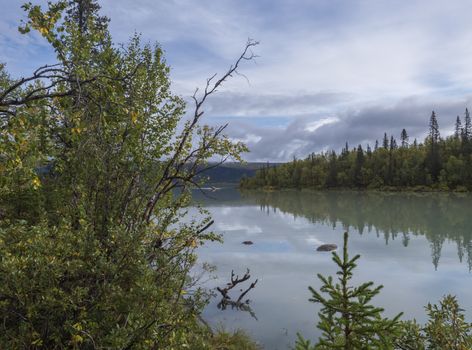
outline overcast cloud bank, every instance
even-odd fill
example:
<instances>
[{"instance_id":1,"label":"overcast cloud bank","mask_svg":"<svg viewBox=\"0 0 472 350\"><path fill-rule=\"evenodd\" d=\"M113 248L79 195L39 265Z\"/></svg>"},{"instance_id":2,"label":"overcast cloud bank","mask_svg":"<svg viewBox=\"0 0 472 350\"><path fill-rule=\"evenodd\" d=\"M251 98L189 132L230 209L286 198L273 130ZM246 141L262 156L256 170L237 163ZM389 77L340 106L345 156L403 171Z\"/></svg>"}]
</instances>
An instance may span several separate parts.
<instances>
[{"instance_id":1,"label":"overcast cloud bank","mask_svg":"<svg viewBox=\"0 0 472 350\"><path fill-rule=\"evenodd\" d=\"M340 0L299 1L279 0L220 0L173 0L157 2L152 0L101 0L103 11L112 19L111 31L117 41L124 42L135 31L141 33L144 40L161 42L171 67L175 91L186 98L213 73L224 71L240 52L248 36L262 42L256 49L259 56L255 63L248 62L241 70L249 80L237 75L210 100L206 110L207 122L214 124L230 122L228 133L235 139L245 140L252 152L245 157L249 160L286 161L294 156L302 157L313 151L339 149L347 140L350 145L373 143L386 132L399 136L401 129L406 128L412 137L424 137L431 109L438 112L442 133L450 132L456 116L469 106L472 95L472 22L469 17L472 12L472 3L467 0L447 1L443 0L396 2L385 0L344 1ZM0 0L3 11L0 15L0 61L6 62L11 72L17 76L27 73L40 64L54 62L54 57L38 35L20 36L16 29L23 15L20 7L24 0Z\"/></svg>"}]
</instances>

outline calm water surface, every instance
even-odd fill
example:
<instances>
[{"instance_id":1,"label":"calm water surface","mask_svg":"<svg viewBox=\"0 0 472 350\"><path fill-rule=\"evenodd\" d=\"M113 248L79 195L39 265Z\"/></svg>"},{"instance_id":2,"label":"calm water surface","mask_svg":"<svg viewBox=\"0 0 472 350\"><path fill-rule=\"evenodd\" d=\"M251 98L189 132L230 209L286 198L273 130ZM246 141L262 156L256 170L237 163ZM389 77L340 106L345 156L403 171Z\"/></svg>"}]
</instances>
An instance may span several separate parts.
<instances>
[{"instance_id":1,"label":"calm water surface","mask_svg":"<svg viewBox=\"0 0 472 350\"><path fill-rule=\"evenodd\" d=\"M252 277L260 279L256 288L249 293L257 320L246 312L231 310L218 310L216 298L207 308L204 316L213 326L224 324L227 329L243 328L268 349L286 349L293 345L297 330L314 341L320 335L316 328L318 306L309 302L308 286L320 287L316 274L334 274L336 270L331 260L331 253L316 252L317 246L324 243L335 243L341 247L343 231L350 232L350 254L362 254L355 277L358 282L371 280L386 287L373 303L384 307L388 316L404 311L405 317L425 321L424 306L428 301L435 302L448 292L457 295L470 321L472 314L471 288L472 284L472 196L466 195L433 193L427 194L396 194L349 192L312 192L284 191L267 193L261 192L240 192L232 188L209 193L212 199L196 194L196 198L209 210L215 221L214 230L224 235L224 244L210 243L199 250L200 261L215 264L217 279L208 283L208 287L223 285L228 281L232 269L242 274L249 267ZM249 239L255 243L249 246L240 243Z\"/></svg>"}]
</instances>

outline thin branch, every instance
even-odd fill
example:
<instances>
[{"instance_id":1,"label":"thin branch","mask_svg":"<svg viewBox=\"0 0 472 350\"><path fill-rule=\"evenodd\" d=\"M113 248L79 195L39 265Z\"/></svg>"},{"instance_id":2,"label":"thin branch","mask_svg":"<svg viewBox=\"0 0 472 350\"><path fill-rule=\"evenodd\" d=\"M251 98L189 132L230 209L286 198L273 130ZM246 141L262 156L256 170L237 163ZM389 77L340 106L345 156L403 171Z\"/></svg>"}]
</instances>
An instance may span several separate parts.
<instances>
[{"instance_id":1,"label":"thin branch","mask_svg":"<svg viewBox=\"0 0 472 350\"><path fill-rule=\"evenodd\" d=\"M172 180L172 176L169 176L171 169L175 168L178 160L182 155L184 148L198 123L204 113L201 109L207 98L211 95L230 77L236 72L242 61L249 61L255 58L257 56L251 51L252 47L257 46L259 42L249 39L248 40L243 51L234 64L230 66L226 73L220 78L214 82L213 82L217 75L215 74L206 80L205 88L202 96L199 99L197 96L199 89L197 88L192 96L195 106L192 119L189 125L184 130L180 136L180 141L174 154L167 163L160 179L154 187L153 193L147 203L142 218L146 222L150 222L155 205L163 194L163 193L158 190L162 187L168 187L164 184Z\"/></svg>"},{"instance_id":2,"label":"thin branch","mask_svg":"<svg viewBox=\"0 0 472 350\"><path fill-rule=\"evenodd\" d=\"M242 300L250 290L254 289L258 281L257 279L246 288L240 295L235 301L228 295L229 291L238 285L250 279L250 272L248 268L247 271L241 278L237 275L234 274L234 271L231 272L231 281L223 288L218 287L216 288L220 293L222 297L220 301L217 306L220 309L225 310L228 305L233 309L249 312L251 316L257 320L257 318L254 312L249 305L249 299L244 301Z\"/></svg>"}]
</instances>

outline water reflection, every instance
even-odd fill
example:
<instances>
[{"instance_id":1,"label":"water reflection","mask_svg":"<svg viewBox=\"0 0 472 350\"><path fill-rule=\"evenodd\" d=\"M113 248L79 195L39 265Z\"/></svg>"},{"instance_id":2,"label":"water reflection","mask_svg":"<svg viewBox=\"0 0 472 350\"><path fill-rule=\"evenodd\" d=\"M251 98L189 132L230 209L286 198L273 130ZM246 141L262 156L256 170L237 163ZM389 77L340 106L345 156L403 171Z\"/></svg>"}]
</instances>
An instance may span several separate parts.
<instances>
[{"instance_id":1,"label":"water reflection","mask_svg":"<svg viewBox=\"0 0 472 350\"><path fill-rule=\"evenodd\" d=\"M440 262L442 246L447 239L456 243L459 261L467 263L470 272L472 268L472 220L471 216L472 196L461 194L429 193L420 194L412 193L389 193L344 191L322 192L281 191L277 192L259 192L243 192L241 196L250 202L256 202L262 211L269 212L276 210L291 214L295 217L303 217L314 223L329 225L334 228L340 224L344 230L361 234L375 232L376 236L383 237L387 245L390 240L401 239L403 245L407 247L413 235L423 235L430 242L431 248L432 262L436 269Z\"/></svg>"},{"instance_id":2,"label":"water reflection","mask_svg":"<svg viewBox=\"0 0 472 350\"><path fill-rule=\"evenodd\" d=\"M239 275L235 275L234 271L231 271L231 277L229 282L224 286L216 288L222 297L216 307L221 310L225 310L229 307L234 310L240 311L247 312L256 320L258 320L256 315L250 306L250 299L245 299L245 298L250 290L255 288L257 284L258 279L251 283L243 289L239 289L239 297L234 298L228 293L236 287L243 285L247 281L251 279L250 271L248 268L247 271L241 278Z\"/></svg>"},{"instance_id":3,"label":"water reflection","mask_svg":"<svg viewBox=\"0 0 472 350\"><path fill-rule=\"evenodd\" d=\"M448 292L457 295L470 320L472 309L470 264L472 220L469 215L472 202L471 195L433 194L397 194L342 192L240 192L228 189L210 193L215 199L210 199L196 192L195 199L202 202L210 212L215 222L213 230L223 235L224 243L208 243L198 249L200 262L207 262L217 267L217 278L207 286L213 288L225 286L232 271L243 273L248 267L255 278L259 278L258 286L250 291L251 306L257 315L257 320L247 313L229 307L224 311L218 309L219 299L214 299L205 311L204 317L215 328L221 323L231 329L243 328L268 349L287 349L293 346L297 331L315 339L320 335L316 327L318 306L308 302L310 295L307 288L311 284L316 290L320 286L315 274L332 275L336 272L329 253L317 252L316 247L329 242L341 246L344 229L351 231L350 250L352 254L361 254L355 282L373 281L386 286L374 304L384 307L388 317L404 310L407 319L415 318L420 322L425 322L424 304L437 301ZM243 287L234 290L233 300L238 298L237 290L247 288ZM242 241L253 241L253 245L243 245Z\"/></svg>"}]
</instances>

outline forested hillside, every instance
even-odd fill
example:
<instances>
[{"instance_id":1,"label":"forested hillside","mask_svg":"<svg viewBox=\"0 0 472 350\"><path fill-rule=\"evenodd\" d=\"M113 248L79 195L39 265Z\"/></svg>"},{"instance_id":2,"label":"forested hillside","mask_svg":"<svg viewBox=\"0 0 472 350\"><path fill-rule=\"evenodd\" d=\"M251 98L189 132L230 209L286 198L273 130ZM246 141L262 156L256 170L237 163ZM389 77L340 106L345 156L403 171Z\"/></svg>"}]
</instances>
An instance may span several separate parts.
<instances>
[{"instance_id":1,"label":"forested hillside","mask_svg":"<svg viewBox=\"0 0 472 350\"><path fill-rule=\"evenodd\" d=\"M315 189L338 188L382 189L407 189L426 190L430 189L445 190L459 190L463 191L472 189L472 124L469 112L466 108L464 121L457 115L454 134L443 138L440 134L437 116L433 110L429 123L429 133L423 142L419 142L415 139L411 142L406 129L401 130L399 142L394 136L385 133L381 142L377 140L372 148L369 144L364 149L362 145L349 149L348 142L339 154L334 151L318 154L312 153L306 159L300 160L295 159L291 162L277 167L266 166L258 171L255 177L241 180L241 188L311 188Z\"/></svg>"},{"instance_id":2,"label":"forested hillside","mask_svg":"<svg viewBox=\"0 0 472 350\"><path fill-rule=\"evenodd\" d=\"M208 169L201 169L205 170L200 177L206 184L217 185L237 185L242 178L255 176L257 170L262 168L266 164L262 163L246 163L228 162L221 164L216 164L210 163Z\"/></svg>"}]
</instances>

